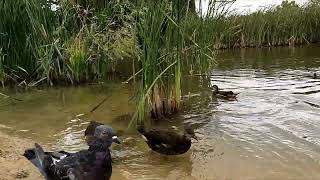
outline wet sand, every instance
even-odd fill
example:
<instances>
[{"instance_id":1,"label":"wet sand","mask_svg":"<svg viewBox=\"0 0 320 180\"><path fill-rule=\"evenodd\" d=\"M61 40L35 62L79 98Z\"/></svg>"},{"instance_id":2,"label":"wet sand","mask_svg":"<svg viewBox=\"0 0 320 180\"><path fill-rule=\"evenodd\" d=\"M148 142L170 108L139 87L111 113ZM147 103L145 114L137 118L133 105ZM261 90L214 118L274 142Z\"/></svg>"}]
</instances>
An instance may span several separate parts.
<instances>
[{"instance_id":1,"label":"wet sand","mask_svg":"<svg viewBox=\"0 0 320 180\"><path fill-rule=\"evenodd\" d=\"M11 180L15 179L36 180L42 180L43 178L42 177L35 167L22 156L24 149L29 148L27 147L32 147L33 143L29 140L21 139L17 137L10 136L2 132L0 132L0 180Z\"/></svg>"}]
</instances>

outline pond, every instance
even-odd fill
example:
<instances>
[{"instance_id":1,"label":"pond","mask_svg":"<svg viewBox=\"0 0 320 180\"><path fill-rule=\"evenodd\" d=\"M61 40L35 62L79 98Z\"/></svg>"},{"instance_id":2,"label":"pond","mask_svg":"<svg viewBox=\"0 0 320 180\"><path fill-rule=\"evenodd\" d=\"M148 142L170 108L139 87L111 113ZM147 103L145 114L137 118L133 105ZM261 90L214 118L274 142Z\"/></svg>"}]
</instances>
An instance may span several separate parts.
<instances>
[{"instance_id":1,"label":"pond","mask_svg":"<svg viewBox=\"0 0 320 180\"><path fill-rule=\"evenodd\" d=\"M192 125L196 130L198 141L194 141L191 149L188 153L178 156L163 156L150 151L140 136L134 131L123 135L122 140L130 137L131 141L118 145L113 146L114 168L112 180L129 179L209 179L320 179L320 79L314 79L310 77L313 72L320 71L320 47L312 46L300 48L275 48L226 50L219 53L217 59L219 64L211 70L212 77L198 76L186 76L183 80L183 109L181 113L167 121L154 123L153 125L166 127L174 125L181 128L185 124ZM5 100L0 100L0 130L8 133L17 135L45 145L46 149L64 149L70 151L76 151L86 147L84 141L83 134L87 124L92 119L109 124L118 130L125 130L131 119L131 115L135 110L134 89L132 85L119 82L105 85L92 85L68 88L62 87L32 90L25 92L9 90L5 92L24 101L20 102ZM229 101L212 98L210 88L214 83L223 89L236 91L240 93L236 101ZM108 97L107 101L92 113L88 112L105 97Z\"/></svg>"}]
</instances>

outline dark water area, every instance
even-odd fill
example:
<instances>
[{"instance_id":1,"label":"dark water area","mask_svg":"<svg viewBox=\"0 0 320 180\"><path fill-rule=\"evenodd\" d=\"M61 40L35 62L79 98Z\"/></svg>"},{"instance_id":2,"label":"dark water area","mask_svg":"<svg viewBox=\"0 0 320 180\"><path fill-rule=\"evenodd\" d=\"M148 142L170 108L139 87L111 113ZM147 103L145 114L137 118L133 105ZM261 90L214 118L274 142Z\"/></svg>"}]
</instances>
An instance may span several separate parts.
<instances>
[{"instance_id":1,"label":"dark water area","mask_svg":"<svg viewBox=\"0 0 320 180\"><path fill-rule=\"evenodd\" d=\"M199 141L194 141L190 152L180 156L163 156L150 151L139 135L134 132L123 135L122 140L131 139L120 145L113 146L114 168L112 179L210 179L320 179L320 79L312 79L313 72L320 73L320 47L312 46L300 48L243 49L220 51L217 57L218 65L211 70L212 76L208 77L199 76L183 78L183 110L176 116L167 121L152 124L165 127L174 125L181 128L185 123L195 127ZM131 115L135 110L135 100L130 100L134 94L133 85L116 83L107 87L98 85L68 88L53 88L33 90L22 92L4 90L6 93L24 100L23 102L17 102L6 99L0 99L0 130L44 144L49 149L63 149L71 151L75 151L86 147L83 138L84 130L88 122L92 119L107 123L119 130L125 130L131 119ZM229 101L212 98L210 88L214 83L225 90L231 90L240 93L236 101ZM107 101L93 113L87 113L105 97L109 97ZM87 114L82 117L78 114Z\"/></svg>"}]
</instances>

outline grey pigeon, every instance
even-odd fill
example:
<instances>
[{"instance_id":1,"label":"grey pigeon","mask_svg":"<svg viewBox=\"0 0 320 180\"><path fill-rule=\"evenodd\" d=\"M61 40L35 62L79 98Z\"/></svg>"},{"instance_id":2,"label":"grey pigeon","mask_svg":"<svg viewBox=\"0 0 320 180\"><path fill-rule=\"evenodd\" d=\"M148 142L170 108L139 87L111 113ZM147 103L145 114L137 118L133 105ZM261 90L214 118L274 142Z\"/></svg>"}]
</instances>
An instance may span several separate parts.
<instances>
[{"instance_id":1,"label":"grey pigeon","mask_svg":"<svg viewBox=\"0 0 320 180\"><path fill-rule=\"evenodd\" d=\"M82 150L78 152L74 153L69 153L62 151L60 152L60 156L53 152L44 152L43 148L36 143L35 148L31 149L27 149L24 156L34 164L44 176L46 180L58 180L62 179L71 180L106 180L110 179L112 172L112 164L111 156L109 148L114 140L116 141L113 130L108 127L102 126L97 127L87 150Z\"/></svg>"}]
</instances>

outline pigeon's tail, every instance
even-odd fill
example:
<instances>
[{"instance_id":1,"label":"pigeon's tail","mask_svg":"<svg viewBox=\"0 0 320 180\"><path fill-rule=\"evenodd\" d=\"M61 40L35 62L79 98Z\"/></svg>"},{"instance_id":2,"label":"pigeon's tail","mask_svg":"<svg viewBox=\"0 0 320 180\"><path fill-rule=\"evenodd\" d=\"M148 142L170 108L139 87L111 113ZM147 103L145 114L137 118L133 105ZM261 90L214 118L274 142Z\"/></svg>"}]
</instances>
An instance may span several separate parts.
<instances>
[{"instance_id":1,"label":"pigeon's tail","mask_svg":"<svg viewBox=\"0 0 320 180\"><path fill-rule=\"evenodd\" d=\"M46 180L50 180L50 179L47 174L46 171L49 167L50 166L49 163L50 163L48 159L45 159L45 153L43 149L39 144L35 143L35 148L27 149L25 151L23 155L25 157L35 166L37 167L40 172L45 178Z\"/></svg>"},{"instance_id":2,"label":"pigeon's tail","mask_svg":"<svg viewBox=\"0 0 320 180\"><path fill-rule=\"evenodd\" d=\"M26 149L23 155L25 157L29 160L35 159L35 152L33 148L31 149Z\"/></svg>"},{"instance_id":3,"label":"pigeon's tail","mask_svg":"<svg viewBox=\"0 0 320 180\"><path fill-rule=\"evenodd\" d=\"M45 161L45 153L43 149L39 144L35 143L35 150L34 148L35 153L35 157L38 162L39 162L41 169L45 170L46 169L44 161Z\"/></svg>"},{"instance_id":4,"label":"pigeon's tail","mask_svg":"<svg viewBox=\"0 0 320 180\"><path fill-rule=\"evenodd\" d=\"M141 124L137 126L137 130L139 133L144 134L146 132L145 127L143 124Z\"/></svg>"},{"instance_id":5,"label":"pigeon's tail","mask_svg":"<svg viewBox=\"0 0 320 180\"><path fill-rule=\"evenodd\" d=\"M26 149L23 155L25 157L35 166L41 171L42 170L42 166L41 163L37 157L35 148L30 148L32 149Z\"/></svg>"}]
</instances>

